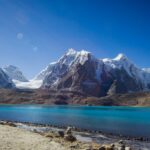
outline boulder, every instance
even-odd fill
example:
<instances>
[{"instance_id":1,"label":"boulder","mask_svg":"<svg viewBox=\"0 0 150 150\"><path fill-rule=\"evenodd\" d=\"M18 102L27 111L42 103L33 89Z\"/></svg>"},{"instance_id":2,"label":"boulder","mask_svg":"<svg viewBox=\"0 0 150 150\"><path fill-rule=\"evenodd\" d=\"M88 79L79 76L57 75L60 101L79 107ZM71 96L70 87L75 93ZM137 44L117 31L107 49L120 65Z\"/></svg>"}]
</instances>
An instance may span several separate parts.
<instances>
[{"instance_id":1,"label":"boulder","mask_svg":"<svg viewBox=\"0 0 150 150\"><path fill-rule=\"evenodd\" d=\"M124 142L125 141L121 140L117 142L120 144L124 144Z\"/></svg>"},{"instance_id":2,"label":"boulder","mask_svg":"<svg viewBox=\"0 0 150 150\"><path fill-rule=\"evenodd\" d=\"M61 137L64 137L64 131L60 131L62 130L58 131L58 135Z\"/></svg>"},{"instance_id":3,"label":"boulder","mask_svg":"<svg viewBox=\"0 0 150 150\"><path fill-rule=\"evenodd\" d=\"M68 141L72 142L76 141L76 137L72 135L72 128L70 127L68 127L65 132L64 139Z\"/></svg>"},{"instance_id":4,"label":"boulder","mask_svg":"<svg viewBox=\"0 0 150 150\"><path fill-rule=\"evenodd\" d=\"M66 134L64 137L65 140L72 142L76 141L76 137L75 137L71 134Z\"/></svg>"},{"instance_id":5,"label":"boulder","mask_svg":"<svg viewBox=\"0 0 150 150\"><path fill-rule=\"evenodd\" d=\"M72 127L67 127L66 131L64 132L67 134L72 134Z\"/></svg>"},{"instance_id":6,"label":"boulder","mask_svg":"<svg viewBox=\"0 0 150 150\"><path fill-rule=\"evenodd\" d=\"M102 146L98 149L101 150L106 150L105 147L106 146Z\"/></svg>"}]
</instances>

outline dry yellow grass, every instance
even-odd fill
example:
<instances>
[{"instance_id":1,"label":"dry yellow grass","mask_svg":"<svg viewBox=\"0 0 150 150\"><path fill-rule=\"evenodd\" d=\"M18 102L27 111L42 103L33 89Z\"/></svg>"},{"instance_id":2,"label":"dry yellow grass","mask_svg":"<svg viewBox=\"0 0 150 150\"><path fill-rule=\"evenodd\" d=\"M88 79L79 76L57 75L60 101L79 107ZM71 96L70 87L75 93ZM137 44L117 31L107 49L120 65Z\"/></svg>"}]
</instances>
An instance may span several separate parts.
<instances>
[{"instance_id":1,"label":"dry yellow grass","mask_svg":"<svg viewBox=\"0 0 150 150\"><path fill-rule=\"evenodd\" d=\"M5 125L0 125L0 150L66 150L66 148L61 145L61 144L51 140L50 138L47 138L38 134L31 132L23 130L18 128L12 127Z\"/></svg>"}]
</instances>

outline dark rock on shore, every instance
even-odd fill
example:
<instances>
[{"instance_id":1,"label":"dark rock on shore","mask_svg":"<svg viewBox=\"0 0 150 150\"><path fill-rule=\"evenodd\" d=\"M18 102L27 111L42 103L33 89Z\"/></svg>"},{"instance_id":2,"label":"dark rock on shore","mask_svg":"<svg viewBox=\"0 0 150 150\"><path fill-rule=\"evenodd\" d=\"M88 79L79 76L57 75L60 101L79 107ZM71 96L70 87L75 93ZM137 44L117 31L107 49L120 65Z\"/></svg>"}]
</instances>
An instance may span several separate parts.
<instances>
[{"instance_id":1,"label":"dark rock on shore","mask_svg":"<svg viewBox=\"0 0 150 150\"><path fill-rule=\"evenodd\" d=\"M64 137L64 131L58 131L58 133L60 137Z\"/></svg>"},{"instance_id":2,"label":"dark rock on shore","mask_svg":"<svg viewBox=\"0 0 150 150\"><path fill-rule=\"evenodd\" d=\"M68 141L72 142L76 141L76 137L74 136L73 136L72 132L72 128L70 127L69 126L65 132L64 139Z\"/></svg>"},{"instance_id":3,"label":"dark rock on shore","mask_svg":"<svg viewBox=\"0 0 150 150\"><path fill-rule=\"evenodd\" d=\"M15 123L7 121L0 121L1 126L2 125L6 125L14 127L18 127L17 126Z\"/></svg>"},{"instance_id":4,"label":"dark rock on shore","mask_svg":"<svg viewBox=\"0 0 150 150\"><path fill-rule=\"evenodd\" d=\"M104 145L99 148L99 150L132 150L131 147L125 145L127 144L123 143L125 142L121 140L119 142L108 145Z\"/></svg>"}]
</instances>

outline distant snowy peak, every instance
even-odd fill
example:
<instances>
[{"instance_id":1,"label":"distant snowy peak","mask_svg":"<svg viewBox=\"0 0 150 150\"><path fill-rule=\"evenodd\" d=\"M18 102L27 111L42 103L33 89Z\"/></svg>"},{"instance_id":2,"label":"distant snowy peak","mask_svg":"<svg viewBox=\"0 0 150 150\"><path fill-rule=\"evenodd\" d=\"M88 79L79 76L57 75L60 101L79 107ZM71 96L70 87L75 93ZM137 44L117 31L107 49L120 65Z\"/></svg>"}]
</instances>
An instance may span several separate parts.
<instances>
[{"instance_id":1,"label":"distant snowy peak","mask_svg":"<svg viewBox=\"0 0 150 150\"><path fill-rule=\"evenodd\" d=\"M33 79L27 82L23 82L27 80L20 71L19 69L13 66L6 67L4 70L11 77L18 88L28 88L33 89L37 88L60 89L79 90L92 95L97 96L104 96L111 93L123 93L139 91L150 90L150 69L142 69L138 67L123 54L119 54L114 58L97 59L97 58L93 56L90 52L84 50L78 51L71 49L67 50L63 56L59 58L56 62L52 62Z\"/></svg>"},{"instance_id":2,"label":"distant snowy peak","mask_svg":"<svg viewBox=\"0 0 150 150\"><path fill-rule=\"evenodd\" d=\"M79 51L77 51L71 48L72 49L70 49L59 59L57 63L61 64L65 64L65 65L69 66L76 63L84 64L84 63L88 58L90 54L91 56L91 53L87 51L83 50Z\"/></svg>"},{"instance_id":3,"label":"distant snowy peak","mask_svg":"<svg viewBox=\"0 0 150 150\"><path fill-rule=\"evenodd\" d=\"M71 48L67 50L65 54L66 55L77 55L75 54L86 55L90 53L90 52L87 51L82 49L83 50L77 51L75 49Z\"/></svg>"},{"instance_id":4,"label":"distant snowy peak","mask_svg":"<svg viewBox=\"0 0 150 150\"><path fill-rule=\"evenodd\" d=\"M150 68L143 68L142 70L148 73L150 73Z\"/></svg>"},{"instance_id":5,"label":"distant snowy peak","mask_svg":"<svg viewBox=\"0 0 150 150\"><path fill-rule=\"evenodd\" d=\"M136 74L140 72L140 79L142 75L141 74L144 70L143 70L139 68L128 59L127 56L121 53L116 56L115 58L111 59L110 58L100 59L95 58L90 52L84 50L78 51L75 50L71 48L61 57L58 60L58 61L51 63L34 78L36 80L43 80L47 77L45 76L51 76L51 78L58 80L59 76L63 75L66 71L71 69L75 67L74 66L81 64L82 65L87 61L91 59L94 63L95 62L96 73L97 75L95 76L101 76L97 74L101 72L102 72L102 66L104 65L107 72L113 69L124 69L131 77L135 77L138 78Z\"/></svg>"},{"instance_id":6,"label":"distant snowy peak","mask_svg":"<svg viewBox=\"0 0 150 150\"><path fill-rule=\"evenodd\" d=\"M97 59L89 52L84 50L78 51L75 50L71 48L64 55L58 59L58 61L51 63L35 77L35 80L43 80L42 85L41 87L48 88L63 88L76 89L76 88L84 90L90 89L92 88L96 90L101 89L100 93L105 93L106 95L106 91L110 88L111 90L109 91L112 91L112 87L114 88L116 85L116 89L120 91L120 92L131 91L145 90L150 89L150 71L145 70L147 69L142 69L138 67L123 54L119 54L114 58ZM122 87L117 87L120 86ZM98 95L98 90L97 93Z\"/></svg>"},{"instance_id":7,"label":"distant snowy peak","mask_svg":"<svg viewBox=\"0 0 150 150\"><path fill-rule=\"evenodd\" d=\"M113 60L119 61L124 60L124 61L129 59L127 57L125 54L121 53L117 55Z\"/></svg>"},{"instance_id":8,"label":"distant snowy peak","mask_svg":"<svg viewBox=\"0 0 150 150\"><path fill-rule=\"evenodd\" d=\"M131 77L135 80L137 84L139 84L142 89L145 90L149 90L150 88L150 68L146 68L142 69L137 66L124 55L123 54L119 54L118 56L113 59L103 59L104 64L107 66L109 66L108 68L118 69L120 70L124 69L130 77Z\"/></svg>"},{"instance_id":9,"label":"distant snowy peak","mask_svg":"<svg viewBox=\"0 0 150 150\"><path fill-rule=\"evenodd\" d=\"M114 58L107 58L101 59L105 62L116 62L125 61L129 61L129 60L125 54L121 53L119 54Z\"/></svg>"},{"instance_id":10,"label":"distant snowy peak","mask_svg":"<svg viewBox=\"0 0 150 150\"><path fill-rule=\"evenodd\" d=\"M94 58L94 56L92 56L90 52L84 50L78 51L75 50L71 48L72 49L68 49L68 50L63 56L58 59L58 61L50 63L47 67L38 74L34 79L35 80L42 80L48 75L51 73L55 74L56 75L57 75L65 71L65 69L69 69L72 65L72 67L76 65L76 64L80 64L82 65L88 60L90 55Z\"/></svg>"},{"instance_id":11,"label":"distant snowy peak","mask_svg":"<svg viewBox=\"0 0 150 150\"><path fill-rule=\"evenodd\" d=\"M135 68L139 68L137 67L136 66L136 65L129 60L126 55L122 54L118 54L115 58L112 59L108 58L102 59L103 63L105 64L108 69L124 69L130 74L132 68L134 67Z\"/></svg>"},{"instance_id":12,"label":"distant snowy peak","mask_svg":"<svg viewBox=\"0 0 150 150\"><path fill-rule=\"evenodd\" d=\"M12 81L9 77L3 70L3 69L0 68L0 88L14 88L15 86Z\"/></svg>"},{"instance_id":13,"label":"distant snowy peak","mask_svg":"<svg viewBox=\"0 0 150 150\"><path fill-rule=\"evenodd\" d=\"M65 55L76 55L77 51L72 48L68 49L68 50Z\"/></svg>"},{"instance_id":14,"label":"distant snowy peak","mask_svg":"<svg viewBox=\"0 0 150 150\"><path fill-rule=\"evenodd\" d=\"M3 68L4 72L8 75L10 79L15 80L22 81L23 82L27 82L28 80L27 79L23 74L18 67L11 65L7 65L9 66L6 66Z\"/></svg>"}]
</instances>

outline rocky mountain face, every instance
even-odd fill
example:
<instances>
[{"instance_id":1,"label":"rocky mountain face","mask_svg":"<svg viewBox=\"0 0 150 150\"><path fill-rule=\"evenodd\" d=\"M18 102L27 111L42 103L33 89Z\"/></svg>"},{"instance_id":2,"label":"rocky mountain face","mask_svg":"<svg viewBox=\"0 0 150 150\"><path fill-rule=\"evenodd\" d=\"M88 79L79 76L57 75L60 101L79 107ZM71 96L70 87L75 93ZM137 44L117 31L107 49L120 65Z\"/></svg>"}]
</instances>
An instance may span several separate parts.
<instances>
[{"instance_id":1,"label":"rocky mountain face","mask_svg":"<svg viewBox=\"0 0 150 150\"><path fill-rule=\"evenodd\" d=\"M35 77L35 80L42 80L43 82L41 88L46 89L50 89L70 91L77 91L85 93L88 95L93 96L100 97L108 95L137 92L142 91L146 91L150 90L150 73L148 69L141 69L134 65L124 54L119 54L116 58L112 59L98 59L94 57L91 53L83 50L79 52L71 49L63 55L57 62L51 63L40 73Z\"/></svg>"},{"instance_id":2,"label":"rocky mountain face","mask_svg":"<svg viewBox=\"0 0 150 150\"><path fill-rule=\"evenodd\" d=\"M12 81L6 73L0 68L0 88L11 88L15 87L15 86Z\"/></svg>"},{"instance_id":3,"label":"rocky mountain face","mask_svg":"<svg viewBox=\"0 0 150 150\"><path fill-rule=\"evenodd\" d=\"M107 105L138 105L149 106L150 104L149 100L150 94L150 69L146 68L142 69L138 67L133 63L124 55L120 54L115 58L111 59L107 58L103 59L98 59L89 52L83 50L81 51L77 51L70 49L57 61L50 64L33 79L28 81L23 74L17 67L11 66L6 67L2 69L0 67L0 87L1 103L19 103L60 104L84 104Z\"/></svg>"},{"instance_id":4,"label":"rocky mountain face","mask_svg":"<svg viewBox=\"0 0 150 150\"><path fill-rule=\"evenodd\" d=\"M10 79L19 81L23 82L27 82L28 80L27 79L20 70L20 69L15 66L11 65L9 65L5 67L4 66L3 70L10 78Z\"/></svg>"}]
</instances>

